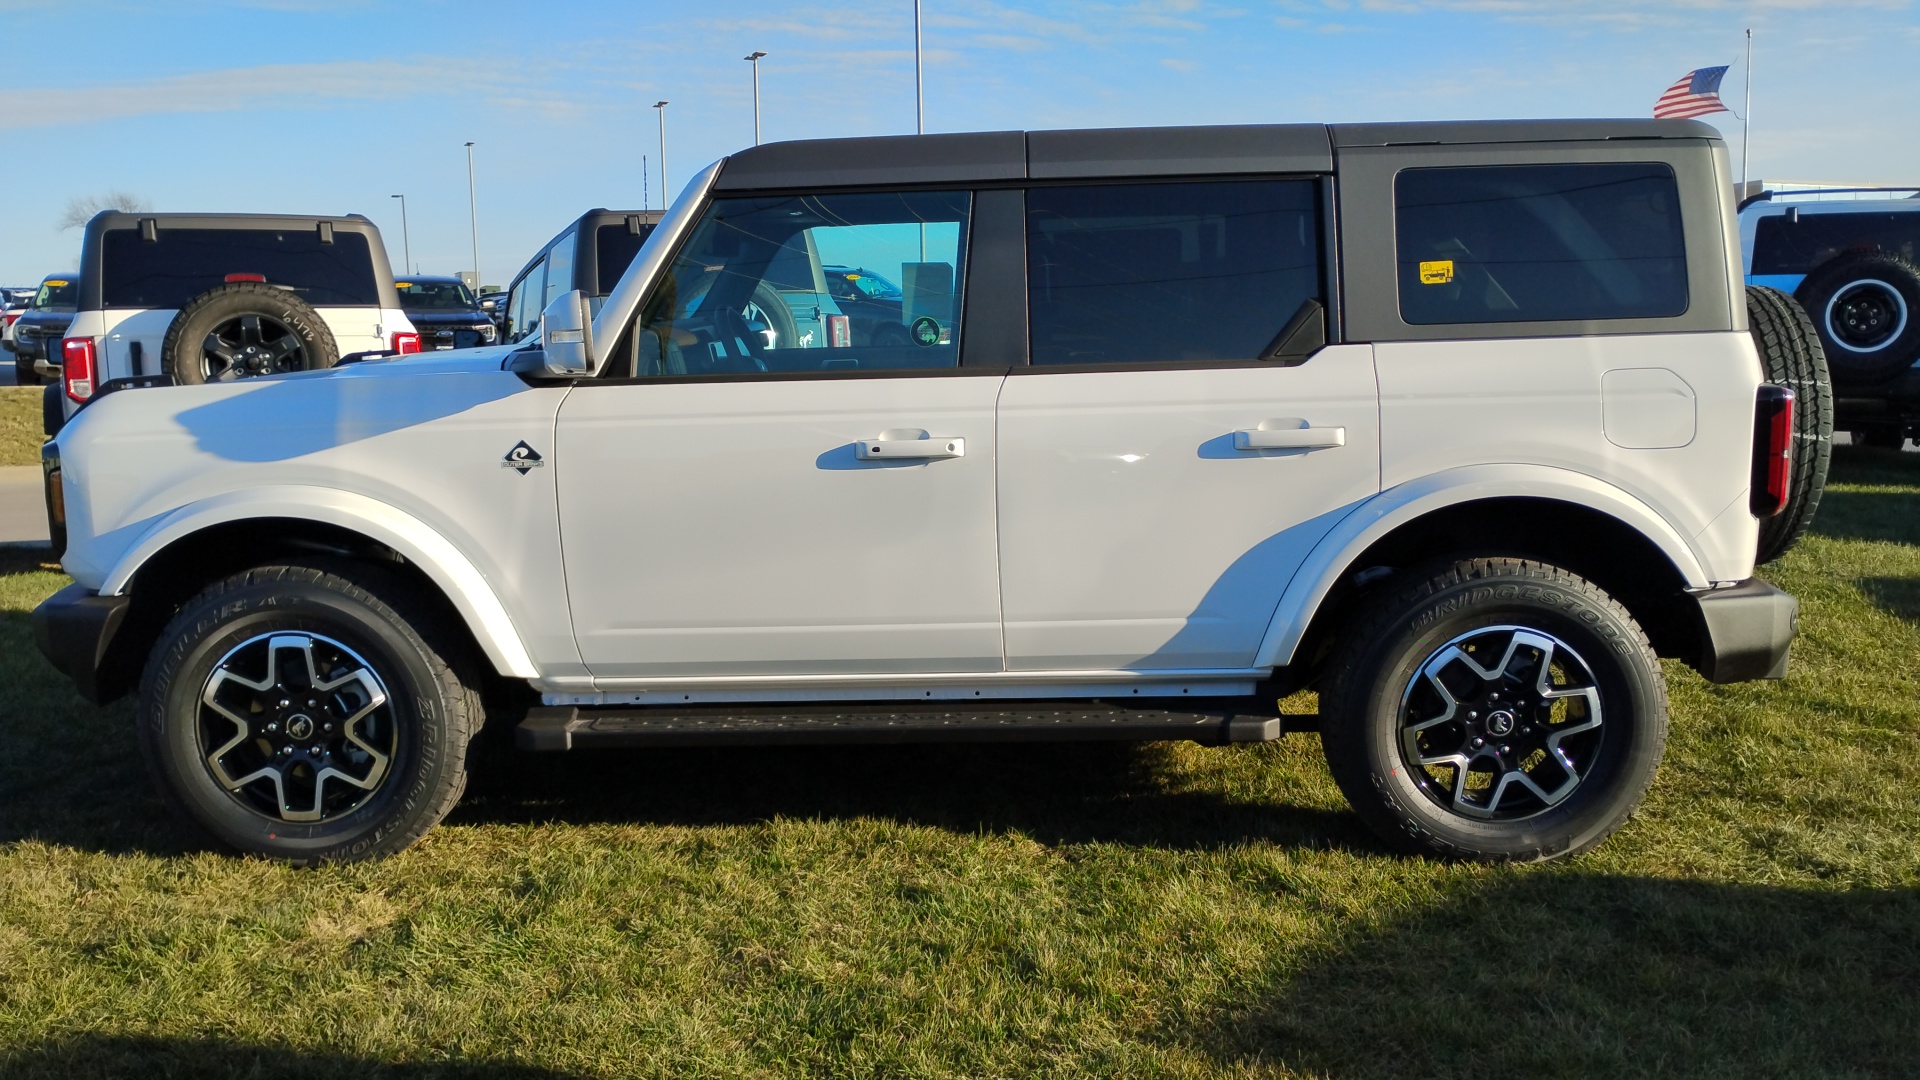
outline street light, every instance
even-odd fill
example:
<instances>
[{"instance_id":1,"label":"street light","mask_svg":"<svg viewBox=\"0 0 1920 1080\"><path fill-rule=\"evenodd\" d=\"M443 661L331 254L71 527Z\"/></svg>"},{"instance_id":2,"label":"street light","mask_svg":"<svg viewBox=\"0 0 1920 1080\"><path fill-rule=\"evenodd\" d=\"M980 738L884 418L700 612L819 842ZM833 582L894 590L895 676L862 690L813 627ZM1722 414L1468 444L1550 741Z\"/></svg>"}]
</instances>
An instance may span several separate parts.
<instances>
[{"instance_id":1,"label":"street light","mask_svg":"<svg viewBox=\"0 0 1920 1080\"><path fill-rule=\"evenodd\" d=\"M664 123L664 109L670 102L666 100L659 100L653 106L657 113L659 124L660 158L660 175L663 198L663 210L669 205L669 193L667 175L666 148L666 141Z\"/></svg>"},{"instance_id":2,"label":"street light","mask_svg":"<svg viewBox=\"0 0 1920 1080\"><path fill-rule=\"evenodd\" d=\"M761 144L760 101L758 70L758 61L769 54L763 51L755 51L743 58L752 64L753 72L754 142L756 146Z\"/></svg>"},{"instance_id":3,"label":"street light","mask_svg":"<svg viewBox=\"0 0 1920 1080\"><path fill-rule=\"evenodd\" d=\"M923 74L921 0L914 0L914 44L916 84L916 132L924 135L924 85Z\"/></svg>"},{"instance_id":4,"label":"street light","mask_svg":"<svg viewBox=\"0 0 1920 1080\"><path fill-rule=\"evenodd\" d=\"M410 237L408 229L405 194L395 194L390 197L401 200L403 223L403 273L411 273L416 271L409 269L413 266L410 255Z\"/></svg>"},{"instance_id":5,"label":"street light","mask_svg":"<svg viewBox=\"0 0 1920 1080\"><path fill-rule=\"evenodd\" d=\"M472 140L464 143L467 149L470 197L470 221L472 241L472 254L474 281L473 286L476 291L480 288L480 282L477 240L477 199L475 194L473 148L475 144Z\"/></svg>"}]
</instances>

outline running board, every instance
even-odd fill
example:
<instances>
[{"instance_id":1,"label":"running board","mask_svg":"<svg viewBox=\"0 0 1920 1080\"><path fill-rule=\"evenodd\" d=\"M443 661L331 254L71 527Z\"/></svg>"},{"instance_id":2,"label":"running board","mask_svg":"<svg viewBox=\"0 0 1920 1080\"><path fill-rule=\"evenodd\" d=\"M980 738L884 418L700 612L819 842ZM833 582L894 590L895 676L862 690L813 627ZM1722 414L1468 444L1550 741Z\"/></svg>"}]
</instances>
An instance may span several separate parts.
<instances>
[{"instance_id":1,"label":"running board","mask_svg":"<svg viewBox=\"0 0 1920 1080\"><path fill-rule=\"evenodd\" d=\"M515 730L518 748L533 751L634 747L1021 741L1137 741L1188 740L1214 744L1272 741L1283 734L1280 718L1249 703L1214 701L1215 709L1205 711L1102 704L1008 703L989 708L954 708L943 705L860 704L823 706L672 708L582 708L574 706L534 707Z\"/></svg>"}]
</instances>

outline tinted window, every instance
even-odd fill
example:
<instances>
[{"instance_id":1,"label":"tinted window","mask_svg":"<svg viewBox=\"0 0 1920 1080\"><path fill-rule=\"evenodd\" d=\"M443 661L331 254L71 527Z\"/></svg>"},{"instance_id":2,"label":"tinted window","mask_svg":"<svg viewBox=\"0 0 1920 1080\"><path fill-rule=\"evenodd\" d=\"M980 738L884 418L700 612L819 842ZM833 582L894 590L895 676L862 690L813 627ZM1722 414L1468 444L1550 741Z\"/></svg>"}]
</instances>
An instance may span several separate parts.
<instances>
[{"instance_id":1,"label":"tinted window","mask_svg":"<svg viewBox=\"0 0 1920 1080\"><path fill-rule=\"evenodd\" d=\"M286 230L160 228L154 242L143 241L136 230L108 230L102 237L102 287L105 306L178 309L203 292L223 285L231 274L263 277L268 284L288 287L312 306L378 305L379 297L366 235L336 228L332 243L322 243L317 229Z\"/></svg>"},{"instance_id":2,"label":"tinted window","mask_svg":"<svg viewBox=\"0 0 1920 1080\"><path fill-rule=\"evenodd\" d=\"M1800 213L1797 223L1782 215L1761 217L1756 224L1752 274L1803 274L1838 255L1858 251L1885 251L1913 260L1920 249L1920 212L1840 213Z\"/></svg>"},{"instance_id":3,"label":"tinted window","mask_svg":"<svg viewBox=\"0 0 1920 1080\"><path fill-rule=\"evenodd\" d=\"M1413 324L1618 319L1678 316L1688 309L1686 267L1677 188L1672 170L1665 165L1636 163L1517 166L1406 170L1397 176L1395 188L1399 304L1403 320Z\"/></svg>"},{"instance_id":4,"label":"tinted window","mask_svg":"<svg viewBox=\"0 0 1920 1080\"><path fill-rule=\"evenodd\" d=\"M1307 301L1320 298L1322 277L1316 182L1302 180L1036 188L1026 195L1032 364L1247 360L1258 358Z\"/></svg>"},{"instance_id":5,"label":"tinted window","mask_svg":"<svg viewBox=\"0 0 1920 1080\"><path fill-rule=\"evenodd\" d=\"M623 223L599 226L596 231L597 295L604 296L610 294L654 229L653 225L643 223L637 236Z\"/></svg>"},{"instance_id":6,"label":"tinted window","mask_svg":"<svg viewBox=\"0 0 1920 1080\"><path fill-rule=\"evenodd\" d=\"M956 366L970 195L962 192L913 192L716 200L645 305L626 368L643 376L809 372L852 375L865 371ZM825 266L880 266L902 283L897 296L834 295Z\"/></svg>"},{"instance_id":7,"label":"tinted window","mask_svg":"<svg viewBox=\"0 0 1920 1080\"><path fill-rule=\"evenodd\" d=\"M398 281L396 285L403 310L410 312L454 312L469 311L476 307L477 302L461 281Z\"/></svg>"},{"instance_id":8,"label":"tinted window","mask_svg":"<svg viewBox=\"0 0 1920 1080\"><path fill-rule=\"evenodd\" d=\"M48 279L43 281L32 302L32 309L38 311L75 311L77 306L77 286L72 279Z\"/></svg>"}]
</instances>

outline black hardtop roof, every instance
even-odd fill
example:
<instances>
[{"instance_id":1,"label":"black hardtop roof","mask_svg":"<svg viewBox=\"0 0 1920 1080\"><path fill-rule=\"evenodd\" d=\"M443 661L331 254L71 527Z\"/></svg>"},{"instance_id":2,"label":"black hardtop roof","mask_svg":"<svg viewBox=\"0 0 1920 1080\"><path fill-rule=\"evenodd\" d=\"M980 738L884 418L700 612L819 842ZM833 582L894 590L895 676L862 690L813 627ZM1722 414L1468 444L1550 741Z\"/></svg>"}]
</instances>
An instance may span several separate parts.
<instances>
[{"instance_id":1,"label":"black hardtop roof","mask_svg":"<svg viewBox=\"0 0 1920 1080\"><path fill-rule=\"evenodd\" d=\"M807 140L765 144L729 156L715 185L721 191L911 183L959 183L1028 179L1332 172L1336 150L1388 145L1481 144L1658 139L1719 139L1717 130L1699 121L1630 119L1456 121L1337 125L1250 125L983 132Z\"/></svg>"},{"instance_id":2,"label":"black hardtop roof","mask_svg":"<svg viewBox=\"0 0 1920 1080\"><path fill-rule=\"evenodd\" d=\"M103 234L107 231L141 229L143 221L152 221L154 230L181 229L279 230L293 231L316 230L324 223L336 231L366 236L380 308L397 309L400 305L384 243L377 226L364 215L301 215L177 212L131 212L108 210L96 214L85 226L82 243L79 304L82 310L97 310L103 306L100 264Z\"/></svg>"}]
</instances>

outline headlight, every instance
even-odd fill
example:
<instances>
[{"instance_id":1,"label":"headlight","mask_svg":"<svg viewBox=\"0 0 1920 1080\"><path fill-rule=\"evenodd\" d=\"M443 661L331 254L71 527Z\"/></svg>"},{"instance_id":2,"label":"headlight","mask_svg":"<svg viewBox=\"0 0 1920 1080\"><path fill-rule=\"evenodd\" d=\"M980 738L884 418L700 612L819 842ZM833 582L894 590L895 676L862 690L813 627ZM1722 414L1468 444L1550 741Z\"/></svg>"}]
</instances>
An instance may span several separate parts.
<instances>
[{"instance_id":1,"label":"headlight","mask_svg":"<svg viewBox=\"0 0 1920 1080\"><path fill-rule=\"evenodd\" d=\"M479 334L483 342L491 343L495 340L497 332L496 327L490 322L476 323L474 328Z\"/></svg>"}]
</instances>

